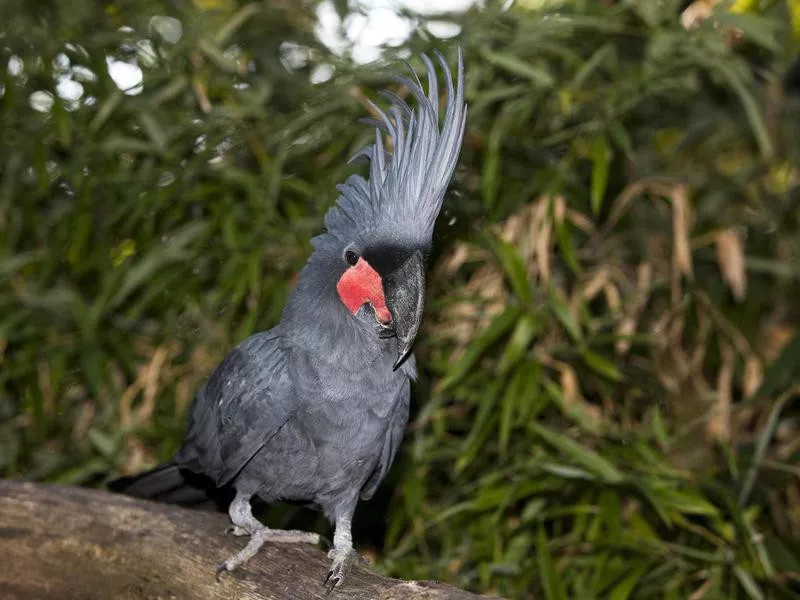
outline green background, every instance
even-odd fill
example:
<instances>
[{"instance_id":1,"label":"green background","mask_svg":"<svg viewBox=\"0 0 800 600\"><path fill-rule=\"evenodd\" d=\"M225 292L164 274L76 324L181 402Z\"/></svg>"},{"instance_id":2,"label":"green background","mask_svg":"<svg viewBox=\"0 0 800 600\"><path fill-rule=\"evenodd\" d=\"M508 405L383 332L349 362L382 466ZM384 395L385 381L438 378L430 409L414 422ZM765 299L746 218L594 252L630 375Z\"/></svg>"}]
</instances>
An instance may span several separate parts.
<instances>
[{"instance_id":1,"label":"green background","mask_svg":"<svg viewBox=\"0 0 800 600\"><path fill-rule=\"evenodd\" d=\"M463 153L437 229L425 324L416 349L422 375L414 393L412 423L397 461L376 499L358 507L355 543L384 572L407 578L432 578L513 598L791 598L800 593L800 412L797 405L800 366L799 99L781 80L797 49L790 30L792 2L761 2L754 13L719 11L687 29L678 2L588 1L497 3L435 18L460 25L457 37L438 41L426 27L428 18L408 13L415 31L400 47L385 49L382 63L361 66L321 45L315 33L316 1L6 2L2 2L0 136L0 472L2 476L99 487L117 475L142 470L168 457L179 445L192 392L237 341L275 324L338 184L354 169L345 160L371 137L359 120L406 56L419 68L418 52L441 48L452 63L457 43L466 51L469 122ZM108 75L108 58L141 67L144 85L136 94L123 94ZM271 524L326 528L318 517L284 506L266 515ZM79 100L59 97L65 78L83 86ZM359 9L340 0L332 6L344 20ZM323 64L334 77L311 83Z\"/></svg>"}]
</instances>

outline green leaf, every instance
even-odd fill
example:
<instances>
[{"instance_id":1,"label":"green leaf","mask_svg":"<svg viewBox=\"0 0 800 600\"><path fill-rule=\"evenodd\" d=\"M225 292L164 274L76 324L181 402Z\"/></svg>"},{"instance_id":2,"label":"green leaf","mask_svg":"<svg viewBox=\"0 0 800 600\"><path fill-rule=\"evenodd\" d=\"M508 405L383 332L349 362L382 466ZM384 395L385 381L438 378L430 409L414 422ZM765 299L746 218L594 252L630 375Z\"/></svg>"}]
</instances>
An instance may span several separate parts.
<instances>
[{"instance_id":1,"label":"green leaf","mask_svg":"<svg viewBox=\"0 0 800 600\"><path fill-rule=\"evenodd\" d=\"M478 334L474 340L470 343L465 352L448 370L440 385L442 390L450 388L461 380L481 357L483 353L510 329L520 317L520 309L514 306L509 306L500 315L496 316L484 330Z\"/></svg>"},{"instance_id":2,"label":"green leaf","mask_svg":"<svg viewBox=\"0 0 800 600\"><path fill-rule=\"evenodd\" d=\"M607 59L615 54L615 47L611 42L601 45L583 64L573 77L570 86L575 89L581 88L589 78Z\"/></svg>"},{"instance_id":3,"label":"green leaf","mask_svg":"<svg viewBox=\"0 0 800 600\"><path fill-rule=\"evenodd\" d=\"M615 381L620 381L624 379L614 363L602 356L590 350L586 349L581 352L581 356L586 364L596 372L602 376Z\"/></svg>"},{"instance_id":4,"label":"green leaf","mask_svg":"<svg viewBox=\"0 0 800 600\"><path fill-rule=\"evenodd\" d=\"M531 314L524 314L518 320L516 326L505 347L498 366L498 372L503 373L507 373L523 356L528 350L535 334L540 329L536 320Z\"/></svg>"},{"instance_id":5,"label":"green leaf","mask_svg":"<svg viewBox=\"0 0 800 600\"><path fill-rule=\"evenodd\" d=\"M778 21L773 18L751 13L744 13L722 10L715 12L714 19L721 25L725 25L736 29L742 32L746 38L765 49L773 52L779 50L780 46L777 35L779 25Z\"/></svg>"},{"instance_id":6,"label":"green leaf","mask_svg":"<svg viewBox=\"0 0 800 600\"><path fill-rule=\"evenodd\" d=\"M750 90L735 71L725 63L716 63L716 68L729 83L738 97L745 111L745 113L750 124L762 155L765 160L771 159L774 153L774 149L765 125L761 109L758 103Z\"/></svg>"},{"instance_id":7,"label":"green leaf","mask_svg":"<svg viewBox=\"0 0 800 600\"><path fill-rule=\"evenodd\" d=\"M577 258L571 235L571 226L570 221L565 218L560 221L555 223L555 229L559 247L563 260L572 272L577 276L581 276L582 270Z\"/></svg>"},{"instance_id":8,"label":"green leaf","mask_svg":"<svg viewBox=\"0 0 800 600\"><path fill-rule=\"evenodd\" d=\"M745 506L757 477L758 470L766 455L767 450L772 439L778 427L781 413L790 400L794 399L795 395L794 391L790 390L780 398L770 412L768 420L763 429L758 436L751 465L747 472L741 487L738 503L741 508Z\"/></svg>"},{"instance_id":9,"label":"green leaf","mask_svg":"<svg viewBox=\"0 0 800 600\"><path fill-rule=\"evenodd\" d=\"M539 573L546 600L567 600L566 593L562 581L561 576L556 570L549 547L549 543L543 526L539 525L537 529L537 548L536 555Z\"/></svg>"},{"instance_id":10,"label":"green leaf","mask_svg":"<svg viewBox=\"0 0 800 600\"><path fill-rule=\"evenodd\" d=\"M157 120L153 113L148 111L144 111L139 114L139 121L142 127L158 149L163 150L167 147L168 141L163 127Z\"/></svg>"},{"instance_id":11,"label":"green leaf","mask_svg":"<svg viewBox=\"0 0 800 600\"><path fill-rule=\"evenodd\" d=\"M239 68L236 61L227 57L219 46L214 40L207 38L200 38L197 43L197 48L221 70L230 73L237 73Z\"/></svg>"},{"instance_id":12,"label":"green leaf","mask_svg":"<svg viewBox=\"0 0 800 600\"><path fill-rule=\"evenodd\" d=\"M555 81L551 74L545 69L536 67L510 54L485 50L481 53L489 62L494 64L506 71L514 75L525 77L538 86L549 88L553 86Z\"/></svg>"},{"instance_id":13,"label":"green leaf","mask_svg":"<svg viewBox=\"0 0 800 600\"><path fill-rule=\"evenodd\" d=\"M0 279L4 279L12 276L26 266L39 258L43 258L40 253L30 251L28 252L22 252L14 256L0 260Z\"/></svg>"},{"instance_id":14,"label":"green leaf","mask_svg":"<svg viewBox=\"0 0 800 600\"><path fill-rule=\"evenodd\" d=\"M214 42L219 46L228 43L232 35L238 31L247 21L262 10L262 6L256 2L251 2L241 7L217 32L214 36Z\"/></svg>"},{"instance_id":15,"label":"green leaf","mask_svg":"<svg viewBox=\"0 0 800 600\"><path fill-rule=\"evenodd\" d=\"M565 299L562 296L562 294L551 286L548 289L548 305L555 317L562 325L569 334L573 341L578 341L582 339L582 334L578 325L574 320L570 312Z\"/></svg>"},{"instance_id":16,"label":"green leaf","mask_svg":"<svg viewBox=\"0 0 800 600\"><path fill-rule=\"evenodd\" d=\"M507 386L501 404L500 426L499 433L499 447L500 453L504 455L507 450L514 418L515 414L518 410L519 405L524 398L526 390L525 385L529 376L529 372L524 365L520 365L514 372Z\"/></svg>"},{"instance_id":17,"label":"green leaf","mask_svg":"<svg viewBox=\"0 0 800 600\"><path fill-rule=\"evenodd\" d=\"M592 212L595 216L599 215L602 208L608 182L610 166L612 158L612 151L605 136L597 136L592 140L590 150L592 161L591 196L590 195Z\"/></svg>"},{"instance_id":18,"label":"green leaf","mask_svg":"<svg viewBox=\"0 0 800 600\"><path fill-rule=\"evenodd\" d=\"M778 356L765 372L762 382L758 389L750 401L770 398L780 392L782 388L791 382L800 380L800 333L797 333L791 341L782 350Z\"/></svg>"},{"instance_id":19,"label":"green leaf","mask_svg":"<svg viewBox=\"0 0 800 600\"><path fill-rule=\"evenodd\" d=\"M105 457L109 458L113 457L116 453L118 442L119 441L95 428L90 428L87 434L88 439L93 446Z\"/></svg>"},{"instance_id":20,"label":"green leaf","mask_svg":"<svg viewBox=\"0 0 800 600\"><path fill-rule=\"evenodd\" d=\"M765 600L765 596L763 592L753 576L739 565L734 565L733 570L735 575L740 584L747 594L752 600Z\"/></svg>"},{"instance_id":21,"label":"green leaf","mask_svg":"<svg viewBox=\"0 0 800 600\"><path fill-rule=\"evenodd\" d=\"M542 469L546 472L563 479L572 479L592 481L597 479L595 475L586 470L572 466L553 463L542 463Z\"/></svg>"},{"instance_id":22,"label":"green leaf","mask_svg":"<svg viewBox=\"0 0 800 600\"><path fill-rule=\"evenodd\" d=\"M482 171L481 184L483 200L487 210L492 210L495 206L501 183L502 150L508 130L513 126L514 116L517 111L515 103L510 103L504 106L499 116L493 123L488 136Z\"/></svg>"},{"instance_id":23,"label":"green leaf","mask_svg":"<svg viewBox=\"0 0 800 600\"><path fill-rule=\"evenodd\" d=\"M481 399L478 411L469 434L462 444L459 458L456 462L454 468L456 473L460 473L470 465L482 448L485 440L489 436L498 417L495 407L498 401L500 380L495 380L486 390Z\"/></svg>"},{"instance_id":24,"label":"green leaf","mask_svg":"<svg viewBox=\"0 0 800 600\"><path fill-rule=\"evenodd\" d=\"M102 102L98 110L89 125L89 132L96 133L108 119L120 103L124 96L121 90L116 90Z\"/></svg>"},{"instance_id":25,"label":"green leaf","mask_svg":"<svg viewBox=\"0 0 800 600\"><path fill-rule=\"evenodd\" d=\"M649 564L643 564L633 569L631 573L612 589L608 597L611 600L628 600L636 586L647 571Z\"/></svg>"},{"instance_id":26,"label":"green leaf","mask_svg":"<svg viewBox=\"0 0 800 600\"><path fill-rule=\"evenodd\" d=\"M532 296L531 285L524 262L517 249L500 238L496 238L490 242L501 263L504 272L514 292L522 304L528 307L532 302Z\"/></svg>"},{"instance_id":27,"label":"green leaf","mask_svg":"<svg viewBox=\"0 0 800 600\"><path fill-rule=\"evenodd\" d=\"M547 501L541 498L534 498L527 503L520 516L521 523L528 524L538 519L538 518L542 513L547 505Z\"/></svg>"},{"instance_id":28,"label":"green leaf","mask_svg":"<svg viewBox=\"0 0 800 600\"><path fill-rule=\"evenodd\" d=\"M624 152L626 157L630 160L634 155L633 144L627 132L622 124L619 120L613 119L608 124L608 130L611 140Z\"/></svg>"},{"instance_id":29,"label":"green leaf","mask_svg":"<svg viewBox=\"0 0 800 600\"><path fill-rule=\"evenodd\" d=\"M652 431L655 438L661 448L665 449L669 448L670 443L661 411L658 405L653 407L651 423Z\"/></svg>"},{"instance_id":30,"label":"green leaf","mask_svg":"<svg viewBox=\"0 0 800 600\"><path fill-rule=\"evenodd\" d=\"M549 444L573 460L577 464L609 484L620 484L625 480L625 476L609 461L593 451L560 434L551 431L536 423L531 423L529 427Z\"/></svg>"},{"instance_id":31,"label":"green leaf","mask_svg":"<svg viewBox=\"0 0 800 600\"><path fill-rule=\"evenodd\" d=\"M166 242L153 248L139 260L128 271L121 286L111 300L107 309L118 307L131 294L137 289L148 283L158 270L168 264L182 260L185 256L183 249L206 230L206 222L187 224L172 234Z\"/></svg>"},{"instance_id":32,"label":"green leaf","mask_svg":"<svg viewBox=\"0 0 800 600\"><path fill-rule=\"evenodd\" d=\"M111 135L101 146L101 151L112 154L117 153L130 153L153 154L158 154L159 150L157 146L140 139L116 135Z\"/></svg>"},{"instance_id":33,"label":"green leaf","mask_svg":"<svg viewBox=\"0 0 800 600\"><path fill-rule=\"evenodd\" d=\"M653 495L660 498L662 505L684 514L699 515L710 517L715 517L719 515L719 510L698 492L693 490L679 490L672 487L666 487L653 490Z\"/></svg>"}]
</instances>

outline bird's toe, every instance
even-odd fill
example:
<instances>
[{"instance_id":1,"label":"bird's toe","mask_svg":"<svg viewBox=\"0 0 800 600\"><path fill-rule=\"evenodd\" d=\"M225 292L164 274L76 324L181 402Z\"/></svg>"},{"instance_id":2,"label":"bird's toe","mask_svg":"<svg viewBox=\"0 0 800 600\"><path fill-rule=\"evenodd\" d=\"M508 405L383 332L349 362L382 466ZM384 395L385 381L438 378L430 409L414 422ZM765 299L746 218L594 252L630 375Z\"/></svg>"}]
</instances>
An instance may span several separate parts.
<instances>
[{"instance_id":1,"label":"bird's toe","mask_svg":"<svg viewBox=\"0 0 800 600\"><path fill-rule=\"evenodd\" d=\"M251 532L241 527L234 525L230 525L226 530L226 535L233 535L239 537L249 535L251 534Z\"/></svg>"},{"instance_id":2,"label":"bird's toe","mask_svg":"<svg viewBox=\"0 0 800 600\"><path fill-rule=\"evenodd\" d=\"M215 570L215 577L218 582L221 581L222 574L230 570L227 561L220 564Z\"/></svg>"},{"instance_id":3,"label":"bird's toe","mask_svg":"<svg viewBox=\"0 0 800 600\"><path fill-rule=\"evenodd\" d=\"M336 573L332 570L330 570L327 575L324 584L326 588L326 594L330 594L338 585L340 585L344 578L343 573Z\"/></svg>"},{"instance_id":4,"label":"bird's toe","mask_svg":"<svg viewBox=\"0 0 800 600\"><path fill-rule=\"evenodd\" d=\"M363 559L355 550L351 549L345 550L333 548L328 553L328 557L332 559L331 567L323 583L326 588L326 593L330 594L336 587L340 586L345 577L346 573L350 570L353 564L358 561L363 561Z\"/></svg>"}]
</instances>

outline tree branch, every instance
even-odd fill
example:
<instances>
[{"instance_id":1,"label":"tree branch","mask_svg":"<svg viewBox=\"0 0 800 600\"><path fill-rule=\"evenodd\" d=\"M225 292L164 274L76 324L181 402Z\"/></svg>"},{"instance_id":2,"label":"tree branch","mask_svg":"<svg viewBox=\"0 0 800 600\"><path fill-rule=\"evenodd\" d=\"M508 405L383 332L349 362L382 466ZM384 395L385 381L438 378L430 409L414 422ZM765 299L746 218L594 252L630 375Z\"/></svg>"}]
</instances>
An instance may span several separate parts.
<instances>
[{"instance_id":1,"label":"tree branch","mask_svg":"<svg viewBox=\"0 0 800 600\"><path fill-rule=\"evenodd\" d=\"M243 546L244 540L223 534L228 524L226 515L191 510L134 499L97 490L0 480L0 593L5 599L100 600L182 599L299 600L326 598L322 581L330 563L321 549L309 546L265 544L257 556L234 573L225 574L218 583L213 575L217 565ZM476 600L483 597L442 584L427 582L406 582L390 579L359 565L350 572L339 590L333 592L328 599L377 600L424 599L435 600Z\"/></svg>"}]
</instances>

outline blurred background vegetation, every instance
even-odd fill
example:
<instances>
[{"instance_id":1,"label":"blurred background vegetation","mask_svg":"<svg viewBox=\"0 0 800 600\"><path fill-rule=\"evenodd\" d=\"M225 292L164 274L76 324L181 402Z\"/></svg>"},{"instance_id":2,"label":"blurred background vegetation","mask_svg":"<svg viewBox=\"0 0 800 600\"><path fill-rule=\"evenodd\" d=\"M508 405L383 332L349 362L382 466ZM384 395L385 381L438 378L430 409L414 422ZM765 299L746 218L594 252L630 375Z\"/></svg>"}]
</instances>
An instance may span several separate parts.
<instances>
[{"instance_id":1,"label":"blurred background vegetation","mask_svg":"<svg viewBox=\"0 0 800 600\"><path fill-rule=\"evenodd\" d=\"M0 475L94 487L167 458L180 442L192 392L236 342L275 323L339 183L352 171L345 160L369 139L369 130L357 123L400 60L439 47L453 60L456 43L465 48L470 119L462 158L437 232L426 324L417 351L421 369L407 442L380 495L358 509L356 542L382 571L405 578L434 578L512 598L791 598L800 595L800 174L800 68L792 64L800 47L800 10L795 0L715 2L581 0L456 3L439 15L423 2L184 0L2 2L0 120ZM284 507L266 515L271 524L325 527L317 517Z\"/></svg>"}]
</instances>

